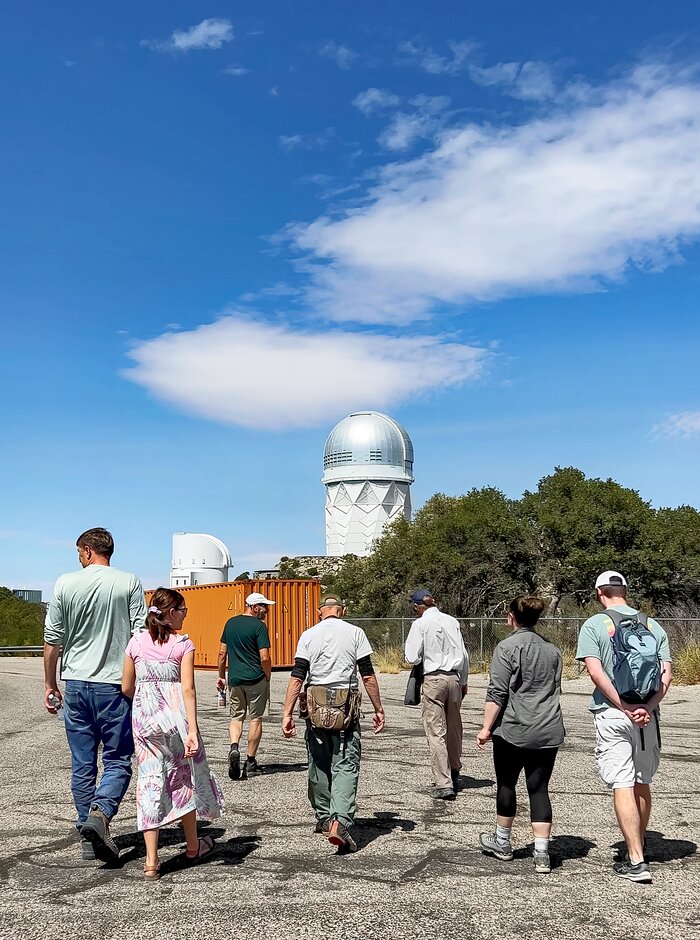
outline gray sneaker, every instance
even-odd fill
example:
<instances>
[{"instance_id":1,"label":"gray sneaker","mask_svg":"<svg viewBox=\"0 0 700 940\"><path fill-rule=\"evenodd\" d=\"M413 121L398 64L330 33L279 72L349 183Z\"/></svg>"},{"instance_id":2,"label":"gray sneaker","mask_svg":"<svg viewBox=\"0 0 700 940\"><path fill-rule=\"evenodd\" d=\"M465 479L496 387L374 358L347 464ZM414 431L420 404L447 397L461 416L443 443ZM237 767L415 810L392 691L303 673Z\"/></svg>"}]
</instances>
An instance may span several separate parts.
<instances>
[{"instance_id":1,"label":"gray sneaker","mask_svg":"<svg viewBox=\"0 0 700 940\"><path fill-rule=\"evenodd\" d=\"M440 800L451 801L455 799L455 792L453 788L441 788L435 787L430 792L431 799Z\"/></svg>"},{"instance_id":2,"label":"gray sneaker","mask_svg":"<svg viewBox=\"0 0 700 940\"><path fill-rule=\"evenodd\" d=\"M534 853L534 865L536 873L551 873L551 863L549 853Z\"/></svg>"},{"instance_id":3,"label":"gray sneaker","mask_svg":"<svg viewBox=\"0 0 700 940\"><path fill-rule=\"evenodd\" d=\"M513 851L510 843L504 844L498 841L494 833L481 833L479 837L479 841L482 851L504 861L509 861L513 859Z\"/></svg>"},{"instance_id":4,"label":"gray sneaker","mask_svg":"<svg viewBox=\"0 0 700 940\"><path fill-rule=\"evenodd\" d=\"M81 853L83 861L95 861L96 859L95 849L92 843L86 839L81 838Z\"/></svg>"},{"instance_id":5,"label":"gray sneaker","mask_svg":"<svg viewBox=\"0 0 700 940\"><path fill-rule=\"evenodd\" d=\"M628 860L613 865L613 872L619 877L636 882L643 883L652 883L652 878L649 864L646 861L635 864Z\"/></svg>"},{"instance_id":6,"label":"gray sneaker","mask_svg":"<svg viewBox=\"0 0 700 940\"><path fill-rule=\"evenodd\" d=\"M80 831L82 838L92 844L97 859L108 863L118 861L119 857L119 849L109 833L109 821L105 814L98 808L92 808L86 821L82 826Z\"/></svg>"}]
</instances>

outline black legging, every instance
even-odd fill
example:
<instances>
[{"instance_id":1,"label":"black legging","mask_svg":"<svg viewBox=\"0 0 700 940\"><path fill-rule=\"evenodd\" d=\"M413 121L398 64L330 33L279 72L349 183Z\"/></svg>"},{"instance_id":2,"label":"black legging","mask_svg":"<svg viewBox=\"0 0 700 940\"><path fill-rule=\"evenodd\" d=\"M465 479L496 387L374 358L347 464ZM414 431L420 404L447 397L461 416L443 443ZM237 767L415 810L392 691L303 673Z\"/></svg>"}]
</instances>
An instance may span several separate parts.
<instances>
[{"instance_id":1,"label":"black legging","mask_svg":"<svg viewBox=\"0 0 700 940\"><path fill-rule=\"evenodd\" d=\"M511 817L516 815L516 785L521 772L525 770L526 784L529 795L531 822L552 823L552 809L548 791L548 787L559 748L528 749L513 746L496 733L493 737L493 751L494 765L497 781L497 815Z\"/></svg>"}]
</instances>

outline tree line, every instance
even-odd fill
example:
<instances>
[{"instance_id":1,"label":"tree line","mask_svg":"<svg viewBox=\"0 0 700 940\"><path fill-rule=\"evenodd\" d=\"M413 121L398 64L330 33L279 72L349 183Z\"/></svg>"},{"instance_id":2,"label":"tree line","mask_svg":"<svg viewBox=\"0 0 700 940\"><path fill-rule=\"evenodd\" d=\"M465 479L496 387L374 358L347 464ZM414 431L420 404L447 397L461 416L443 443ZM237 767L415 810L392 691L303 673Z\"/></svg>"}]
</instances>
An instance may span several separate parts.
<instances>
[{"instance_id":1,"label":"tree line","mask_svg":"<svg viewBox=\"0 0 700 940\"><path fill-rule=\"evenodd\" d=\"M403 516L387 528L368 557L347 556L327 586L345 597L354 616L407 616L409 595L417 586L431 589L443 608L456 616L496 616L502 614L513 595L532 592L548 599L547 615L573 616L593 610L595 578L603 569L621 570L629 580L631 597L644 609L656 614L676 608L696 608L700 601L700 513L691 506L655 509L635 491L612 480L589 478L577 468L556 468L554 473L542 479L534 492L526 491L520 499L510 499L495 487L483 487L454 498L440 493L430 498L409 523Z\"/></svg>"},{"instance_id":2,"label":"tree line","mask_svg":"<svg viewBox=\"0 0 700 940\"><path fill-rule=\"evenodd\" d=\"M32 646L43 645L44 605L28 602L15 596L11 590L5 587L0 587L0 647L13 646Z\"/></svg>"}]
</instances>

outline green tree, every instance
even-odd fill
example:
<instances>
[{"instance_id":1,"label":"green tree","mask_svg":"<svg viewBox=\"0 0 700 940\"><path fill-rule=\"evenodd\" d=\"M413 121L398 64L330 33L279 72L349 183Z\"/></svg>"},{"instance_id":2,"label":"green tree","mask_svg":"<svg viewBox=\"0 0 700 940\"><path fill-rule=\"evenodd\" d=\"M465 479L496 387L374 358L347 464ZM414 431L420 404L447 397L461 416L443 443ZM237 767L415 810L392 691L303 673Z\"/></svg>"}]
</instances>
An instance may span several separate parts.
<instances>
[{"instance_id":1,"label":"green tree","mask_svg":"<svg viewBox=\"0 0 700 940\"><path fill-rule=\"evenodd\" d=\"M43 644L43 629L44 613L42 604L33 604L16 597L11 590L5 587L0 587L0 646L34 646Z\"/></svg>"},{"instance_id":2,"label":"green tree","mask_svg":"<svg viewBox=\"0 0 700 940\"><path fill-rule=\"evenodd\" d=\"M640 561L644 543L644 533L655 513L636 491L624 487L612 480L589 479L577 468L557 468L553 474L542 479L536 492L526 492L521 501L522 511L530 527L535 546L534 561L534 577L537 588L550 599L551 612L565 595L573 595L580 604L591 597L596 576L605 569L623 570L634 589L643 588Z\"/></svg>"},{"instance_id":3,"label":"green tree","mask_svg":"<svg viewBox=\"0 0 700 940\"><path fill-rule=\"evenodd\" d=\"M690 505L676 508L664 508L657 511L648 521L644 529L639 555L639 575L644 592L655 608L667 608L674 605L700 602L700 513Z\"/></svg>"}]
</instances>

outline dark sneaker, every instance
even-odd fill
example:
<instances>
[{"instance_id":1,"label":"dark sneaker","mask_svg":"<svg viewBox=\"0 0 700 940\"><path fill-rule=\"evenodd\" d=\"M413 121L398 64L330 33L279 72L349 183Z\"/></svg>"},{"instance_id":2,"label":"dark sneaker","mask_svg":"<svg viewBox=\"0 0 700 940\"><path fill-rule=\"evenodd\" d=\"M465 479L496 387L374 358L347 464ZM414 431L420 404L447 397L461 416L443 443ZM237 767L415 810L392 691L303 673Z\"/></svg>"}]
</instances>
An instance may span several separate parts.
<instances>
[{"instance_id":1,"label":"dark sneaker","mask_svg":"<svg viewBox=\"0 0 700 940\"><path fill-rule=\"evenodd\" d=\"M228 763L228 774L230 779L235 780L239 780L241 775L240 760L240 753L238 747L234 748L231 748L229 752Z\"/></svg>"},{"instance_id":2,"label":"dark sneaker","mask_svg":"<svg viewBox=\"0 0 700 940\"><path fill-rule=\"evenodd\" d=\"M430 791L430 796L435 800L455 800L455 792L453 788L438 788L436 787Z\"/></svg>"},{"instance_id":3,"label":"dark sneaker","mask_svg":"<svg viewBox=\"0 0 700 940\"><path fill-rule=\"evenodd\" d=\"M244 768L243 773L244 778L246 778L258 776L264 773L263 768L258 764L256 759L247 758Z\"/></svg>"},{"instance_id":4,"label":"dark sneaker","mask_svg":"<svg viewBox=\"0 0 700 940\"><path fill-rule=\"evenodd\" d=\"M649 864L645 862L634 864L631 861L627 860L613 865L613 872L619 877L636 882L643 883L652 883L652 878Z\"/></svg>"},{"instance_id":5,"label":"dark sneaker","mask_svg":"<svg viewBox=\"0 0 700 940\"><path fill-rule=\"evenodd\" d=\"M549 854L545 853L534 853L534 865L536 873L551 873L551 863Z\"/></svg>"},{"instance_id":6,"label":"dark sneaker","mask_svg":"<svg viewBox=\"0 0 700 940\"><path fill-rule=\"evenodd\" d=\"M344 848L349 852L353 852L357 851L357 846L346 826L336 819L331 821L326 833L329 843L340 848Z\"/></svg>"},{"instance_id":7,"label":"dark sneaker","mask_svg":"<svg viewBox=\"0 0 700 940\"><path fill-rule=\"evenodd\" d=\"M313 830L315 834L326 834L327 830L329 829L330 823L328 820L322 820L318 819L316 822Z\"/></svg>"},{"instance_id":8,"label":"dark sneaker","mask_svg":"<svg viewBox=\"0 0 700 940\"><path fill-rule=\"evenodd\" d=\"M504 861L509 861L513 859L513 851L510 843L503 844L498 841L494 833L481 833L479 837L479 841L482 851Z\"/></svg>"},{"instance_id":9,"label":"dark sneaker","mask_svg":"<svg viewBox=\"0 0 700 940\"><path fill-rule=\"evenodd\" d=\"M81 828L81 837L92 844L97 859L107 862L114 862L119 860L119 849L109 833L109 821L101 810L94 808L90 812L86 821Z\"/></svg>"},{"instance_id":10,"label":"dark sneaker","mask_svg":"<svg viewBox=\"0 0 700 940\"><path fill-rule=\"evenodd\" d=\"M81 849L82 859L85 861L96 861L96 856L94 847L91 842L85 839L81 838Z\"/></svg>"},{"instance_id":11,"label":"dark sneaker","mask_svg":"<svg viewBox=\"0 0 700 940\"><path fill-rule=\"evenodd\" d=\"M453 788L456 794L460 789L459 781L460 775L460 771L452 769L451 772L451 776Z\"/></svg>"}]
</instances>

